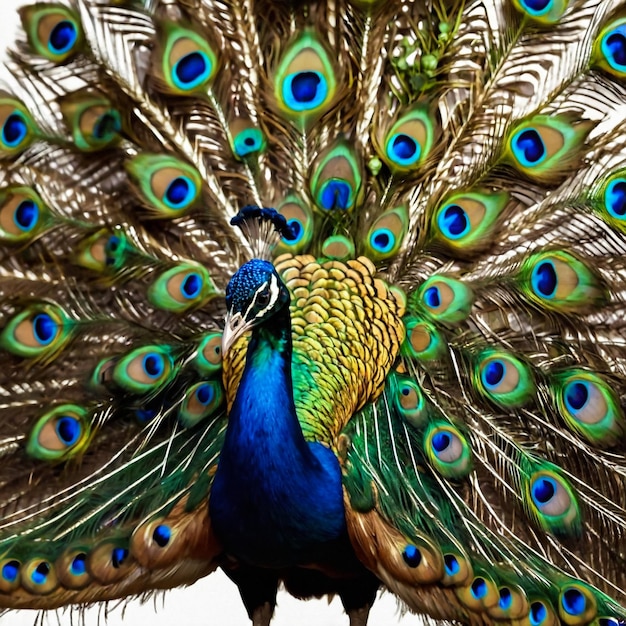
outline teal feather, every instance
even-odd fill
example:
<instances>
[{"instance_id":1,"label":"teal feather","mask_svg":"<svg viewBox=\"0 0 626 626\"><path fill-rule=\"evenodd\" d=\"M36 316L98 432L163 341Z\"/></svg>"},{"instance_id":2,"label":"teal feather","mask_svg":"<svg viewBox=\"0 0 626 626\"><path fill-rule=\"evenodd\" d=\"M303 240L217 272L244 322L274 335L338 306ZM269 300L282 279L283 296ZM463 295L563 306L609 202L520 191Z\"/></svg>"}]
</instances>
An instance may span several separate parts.
<instances>
[{"instance_id":1,"label":"teal feather","mask_svg":"<svg viewBox=\"0 0 626 626\"><path fill-rule=\"evenodd\" d=\"M20 9L21 27L7 52L0 108L0 609L78 607L190 584L221 567L235 583L254 626L269 626L280 581L297 598L337 594L352 626L365 626L377 589L385 586L411 611L434 623L531 626L618 626L626 621L626 338L626 124L626 19L621 3L590 0L324 0L317 2L178 0L45 0Z\"/></svg>"}]
</instances>

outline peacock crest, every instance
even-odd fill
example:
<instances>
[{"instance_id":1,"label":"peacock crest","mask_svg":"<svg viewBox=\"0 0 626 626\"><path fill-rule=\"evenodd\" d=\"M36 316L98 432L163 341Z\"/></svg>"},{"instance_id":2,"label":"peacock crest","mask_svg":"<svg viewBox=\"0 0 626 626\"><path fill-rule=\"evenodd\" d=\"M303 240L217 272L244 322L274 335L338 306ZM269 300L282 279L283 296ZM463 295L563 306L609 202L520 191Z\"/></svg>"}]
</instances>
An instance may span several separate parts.
<instances>
[{"instance_id":1,"label":"peacock crest","mask_svg":"<svg viewBox=\"0 0 626 626\"><path fill-rule=\"evenodd\" d=\"M626 620L626 193L626 9L618 0L292 0L56 0L21 7L21 31L9 49L0 102L0 609L78 606L186 585L221 567L236 584L254 626L269 626L279 583L299 598L338 594L353 626L364 626L380 586L433 622L523 626L618 626Z\"/></svg>"}]
</instances>

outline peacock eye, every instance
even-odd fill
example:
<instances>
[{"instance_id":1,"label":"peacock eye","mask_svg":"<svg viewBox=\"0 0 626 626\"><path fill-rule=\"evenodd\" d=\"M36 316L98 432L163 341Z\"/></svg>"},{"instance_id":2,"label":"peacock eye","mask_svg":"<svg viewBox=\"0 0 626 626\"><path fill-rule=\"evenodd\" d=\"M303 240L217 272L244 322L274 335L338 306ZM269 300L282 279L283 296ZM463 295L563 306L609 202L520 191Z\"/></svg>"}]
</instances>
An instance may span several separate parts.
<instances>
[{"instance_id":1,"label":"peacock eye","mask_svg":"<svg viewBox=\"0 0 626 626\"><path fill-rule=\"evenodd\" d=\"M270 293L268 289L266 289L260 293L257 297L256 301L257 305L261 307L265 307L269 304L270 300Z\"/></svg>"}]
</instances>

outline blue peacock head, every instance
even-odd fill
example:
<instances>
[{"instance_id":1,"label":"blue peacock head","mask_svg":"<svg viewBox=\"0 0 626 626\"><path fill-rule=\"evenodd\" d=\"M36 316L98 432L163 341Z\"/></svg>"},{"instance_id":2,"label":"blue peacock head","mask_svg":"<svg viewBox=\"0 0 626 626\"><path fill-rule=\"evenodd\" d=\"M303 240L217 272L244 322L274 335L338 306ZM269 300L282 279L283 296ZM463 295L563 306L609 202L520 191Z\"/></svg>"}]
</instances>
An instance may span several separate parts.
<instances>
[{"instance_id":1,"label":"blue peacock head","mask_svg":"<svg viewBox=\"0 0 626 626\"><path fill-rule=\"evenodd\" d=\"M240 336L248 330L265 322L286 306L289 306L290 296L288 291L271 262L260 259L253 259L246 263L233 275L226 288L226 296L227 312L222 341L222 351L225 355L227 351Z\"/></svg>"}]
</instances>

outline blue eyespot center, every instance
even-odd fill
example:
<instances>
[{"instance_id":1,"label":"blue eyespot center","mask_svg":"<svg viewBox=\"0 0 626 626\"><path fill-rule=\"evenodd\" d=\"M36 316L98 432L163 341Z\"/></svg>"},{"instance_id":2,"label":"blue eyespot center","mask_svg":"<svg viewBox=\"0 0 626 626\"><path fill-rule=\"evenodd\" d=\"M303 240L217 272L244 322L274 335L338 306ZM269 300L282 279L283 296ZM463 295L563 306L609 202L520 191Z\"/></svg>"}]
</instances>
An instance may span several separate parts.
<instances>
[{"instance_id":1,"label":"blue eyespot center","mask_svg":"<svg viewBox=\"0 0 626 626\"><path fill-rule=\"evenodd\" d=\"M444 562L446 574L449 576L453 576L457 574L460 570L460 564L457 557L451 554L445 554L444 557Z\"/></svg>"},{"instance_id":2,"label":"blue eyespot center","mask_svg":"<svg viewBox=\"0 0 626 626\"><path fill-rule=\"evenodd\" d=\"M422 555L420 551L416 546L410 544L405 547L403 554L403 559L408 566L412 568L418 567L422 559Z\"/></svg>"},{"instance_id":3,"label":"blue eyespot center","mask_svg":"<svg viewBox=\"0 0 626 626\"><path fill-rule=\"evenodd\" d=\"M371 243L373 248L379 252L383 253L387 253L391 251L395 244L395 236L389 229L381 228L372 233Z\"/></svg>"},{"instance_id":4,"label":"blue eyespot center","mask_svg":"<svg viewBox=\"0 0 626 626\"><path fill-rule=\"evenodd\" d=\"M532 280L535 290L541 297L550 298L554 296L558 283L557 274L554 266L551 261L543 261L538 264L533 271L532 276Z\"/></svg>"},{"instance_id":5,"label":"blue eyespot center","mask_svg":"<svg viewBox=\"0 0 626 626\"><path fill-rule=\"evenodd\" d=\"M547 153L542 139L538 131L532 128L519 132L515 137L513 142L516 150L516 155L520 161L524 166L531 166L538 165L545 157Z\"/></svg>"},{"instance_id":6,"label":"blue eyespot center","mask_svg":"<svg viewBox=\"0 0 626 626\"><path fill-rule=\"evenodd\" d=\"M74 417L70 416L63 416L57 420L56 427L56 431L61 441L67 446L73 446L78 440L82 431L81 422Z\"/></svg>"},{"instance_id":7,"label":"blue eyespot center","mask_svg":"<svg viewBox=\"0 0 626 626\"><path fill-rule=\"evenodd\" d=\"M440 431L442 432L435 433L432 438L432 446L436 453L440 453L446 450L450 445L452 441L452 438L449 432L444 431Z\"/></svg>"},{"instance_id":8,"label":"blue eyespot center","mask_svg":"<svg viewBox=\"0 0 626 626\"><path fill-rule=\"evenodd\" d=\"M621 27L608 33L604 40L604 47L610 58L611 65L617 66L617 68L626 68L626 35L622 32Z\"/></svg>"},{"instance_id":9,"label":"blue eyespot center","mask_svg":"<svg viewBox=\"0 0 626 626\"><path fill-rule=\"evenodd\" d=\"M512 605L513 597L510 589L504 587L499 590L499 597L500 595L499 604L500 608L504 610L508 610Z\"/></svg>"},{"instance_id":10,"label":"blue eyespot center","mask_svg":"<svg viewBox=\"0 0 626 626\"><path fill-rule=\"evenodd\" d=\"M33 571L31 575L31 581L37 585L41 585L45 583L50 572L51 567L49 563L42 561L37 566Z\"/></svg>"},{"instance_id":11,"label":"blue eyespot center","mask_svg":"<svg viewBox=\"0 0 626 626\"><path fill-rule=\"evenodd\" d=\"M315 100L321 80L320 76L316 72L308 71L304 71L296 74L293 78L291 84L291 91L295 100L300 103L310 103Z\"/></svg>"},{"instance_id":12,"label":"blue eyespot center","mask_svg":"<svg viewBox=\"0 0 626 626\"><path fill-rule=\"evenodd\" d=\"M400 165L409 166L414 164L419 160L421 153L421 145L412 137L403 133L397 133L391 137L387 145L387 155L390 160Z\"/></svg>"},{"instance_id":13,"label":"blue eyespot center","mask_svg":"<svg viewBox=\"0 0 626 626\"><path fill-rule=\"evenodd\" d=\"M33 229L38 220L39 214L39 208L36 203L31 200L23 200L18 206L15 211L14 220L17 226L23 231L27 232Z\"/></svg>"},{"instance_id":14,"label":"blue eyespot center","mask_svg":"<svg viewBox=\"0 0 626 626\"><path fill-rule=\"evenodd\" d=\"M549 7L552 1L553 0L524 0L524 4L530 12L536 14L540 14L546 11Z\"/></svg>"},{"instance_id":15,"label":"blue eyespot center","mask_svg":"<svg viewBox=\"0 0 626 626\"><path fill-rule=\"evenodd\" d=\"M297 243L301 240L304 233L304 228L300 220L294 218L287 220L287 224L290 230L290 232L285 235L284 238L291 243Z\"/></svg>"},{"instance_id":16,"label":"blue eyespot center","mask_svg":"<svg viewBox=\"0 0 626 626\"><path fill-rule=\"evenodd\" d=\"M430 286L424 293L424 301L426 305L430 308L434 309L438 308L441 304L441 300L439 288L435 286Z\"/></svg>"},{"instance_id":17,"label":"blue eyespot center","mask_svg":"<svg viewBox=\"0 0 626 626\"><path fill-rule=\"evenodd\" d=\"M247 155L260 150L263 145L263 133L257 128L246 128L233 138L234 150L236 156L243 157Z\"/></svg>"},{"instance_id":18,"label":"blue eyespot center","mask_svg":"<svg viewBox=\"0 0 626 626\"><path fill-rule=\"evenodd\" d=\"M471 592L474 597L478 600L482 599L487 595L488 591L488 587L486 582L482 577L478 577L474 579L471 585Z\"/></svg>"},{"instance_id":19,"label":"blue eyespot center","mask_svg":"<svg viewBox=\"0 0 626 626\"><path fill-rule=\"evenodd\" d=\"M7 117L2 129L2 137L5 144L11 148L19 145L27 135L28 129L25 119L20 113L14 112Z\"/></svg>"},{"instance_id":20,"label":"blue eyespot center","mask_svg":"<svg viewBox=\"0 0 626 626\"><path fill-rule=\"evenodd\" d=\"M313 110L323 104L328 94L328 88L326 79L322 74L316 71L300 71L288 75L285 79L282 89L285 104L294 111L299 112L304 112Z\"/></svg>"},{"instance_id":21,"label":"blue eyespot center","mask_svg":"<svg viewBox=\"0 0 626 626\"><path fill-rule=\"evenodd\" d=\"M3 579L10 583L14 582L16 580L19 573L20 563L15 560L11 560L4 564L1 571Z\"/></svg>"},{"instance_id":22,"label":"blue eyespot center","mask_svg":"<svg viewBox=\"0 0 626 626\"><path fill-rule=\"evenodd\" d=\"M585 612L587 602L585 596L579 589L571 588L565 591L562 595L562 600L561 602L564 610L571 615L579 615Z\"/></svg>"},{"instance_id":23,"label":"blue eyespot center","mask_svg":"<svg viewBox=\"0 0 626 626\"><path fill-rule=\"evenodd\" d=\"M492 388L497 386L500 384L504 377L506 369L504 363L500 360L490 360L483 369L483 382L486 387Z\"/></svg>"},{"instance_id":24,"label":"blue eyespot center","mask_svg":"<svg viewBox=\"0 0 626 626\"><path fill-rule=\"evenodd\" d=\"M58 325L48 313L41 313L36 315L33 321L33 333L36 340L43 346L49 345L53 341L57 334L58 330Z\"/></svg>"},{"instance_id":25,"label":"blue eyespot center","mask_svg":"<svg viewBox=\"0 0 626 626\"><path fill-rule=\"evenodd\" d=\"M332 210L336 209L345 210L351 206L351 195L352 191L350 185L345 181L338 179L331 179L324 184L320 199L321 206L326 210Z\"/></svg>"},{"instance_id":26,"label":"blue eyespot center","mask_svg":"<svg viewBox=\"0 0 626 626\"><path fill-rule=\"evenodd\" d=\"M93 128L93 135L95 139L102 140L108 140L121 131L121 123L119 115L116 111L110 111L101 115L97 120Z\"/></svg>"},{"instance_id":27,"label":"blue eyespot center","mask_svg":"<svg viewBox=\"0 0 626 626\"><path fill-rule=\"evenodd\" d=\"M457 239L467 234L469 230L470 224L467 214L460 206L452 204L446 207L440 214L438 220L438 224L441 231L447 238L453 239Z\"/></svg>"},{"instance_id":28,"label":"blue eyespot center","mask_svg":"<svg viewBox=\"0 0 626 626\"><path fill-rule=\"evenodd\" d=\"M579 381L573 381L568 383L565 389L565 397L566 405L569 411L575 413L584 407L589 398L589 392L588 385Z\"/></svg>"},{"instance_id":29,"label":"blue eyespot center","mask_svg":"<svg viewBox=\"0 0 626 626\"><path fill-rule=\"evenodd\" d=\"M171 530L169 526L160 524L154 529L153 534L153 539L157 545L161 547L165 547L169 542L171 538Z\"/></svg>"},{"instance_id":30,"label":"blue eyespot center","mask_svg":"<svg viewBox=\"0 0 626 626\"><path fill-rule=\"evenodd\" d=\"M214 394L213 388L209 383L205 383L200 385L196 391L196 397L199 403L205 406L209 404L213 398Z\"/></svg>"},{"instance_id":31,"label":"blue eyespot center","mask_svg":"<svg viewBox=\"0 0 626 626\"><path fill-rule=\"evenodd\" d=\"M76 576L80 576L86 573L86 558L87 558L85 553L80 553L74 557L70 566L70 570L72 574Z\"/></svg>"},{"instance_id":32,"label":"blue eyespot center","mask_svg":"<svg viewBox=\"0 0 626 626\"><path fill-rule=\"evenodd\" d=\"M145 372L149 377L154 378L158 377L163 374L164 368L164 359L160 354L156 353L150 353L145 355L143 361L143 368Z\"/></svg>"},{"instance_id":33,"label":"blue eyespot center","mask_svg":"<svg viewBox=\"0 0 626 626\"><path fill-rule=\"evenodd\" d=\"M206 55L199 51L194 51L182 57L174 66L174 72L178 85L183 88L192 88L197 86L207 79L211 71L211 65L210 61Z\"/></svg>"},{"instance_id":34,"label":"blue eyespot center","mask_svg":"<svg viewBox=\"0 0 626 626\"><path fill-rule=\"evenodd\" d=\"M543 477L541 477L534 481L531 490L533 499L537 505L541 507L551 501L554 496L555 496L557 488L554 479Z\"/></svg>"},{"instance_id":35,"label":"blue eyespot center","mask_svg":"<svg viewBox=\"0 0 626 626\"><path fill-rule=\"evenodd\" d=\"M544 622L548 616L548 612L546 606L541 602L532 602L530 609L530 613L529 615L532 626L539 626L544 623Z\"/></svg>"},{"instance_id":36,"label":"blue eyespot center","mask_svg":"<svg viewBox=\"0 0 626 626\"><path fill-rule=\"evenodd\" d=\"M77 39L77 33L75 25L70 20L62 20L55 25L50 34L49 41L49 50L55 54L63 54L69 51L75 43Z\"/></svg>"},{"instance_id":37,"label":"blue eyespot center","mask_svg":"<svg viewBox=\"0 0 626 626\"><path fill-rule=\"evenodd\" d=\"M609 213L614 217L621 220L626 218L626 180L620 178L611 182L606 191L605 198L605 205Z\"/></svg>"},{"instance_id":38,"label":"blue eyespot center","mask_svg":"<svg viewBox=\"0 0 626 626\"><path fill-rule=\"evenodd\" d=\"M112 550L111 555L111 562L114 568L119 569L126 559L129 553L128 549L117 547Z\"/></svg>"},{"instance_id":39,"label":"blue eyespot center","mask_svg":"<svg viewBox=\"0 0 626 626\"><path fill-rule=\"evenodd\" d=\"M192 299L197 297L200 293L203 285L203 281L201 276L197 273L191 273L186 276L182 282L181 287L181 291L184 297L188 299Z\"/></svg>"},{"instance_id":40,"label":"blue eyespot center","mask_svg":"<svg viewBox=\"0 0 626 626\"><path fill-rule=\"evenodd\" d=\"M193 184L188 178L180 176L174 179L169 185L165 193L165 197L169 204L173 208L181 208L187 205L190 201L191 196L193 192Z\"/></svg>"}]
</instances>

